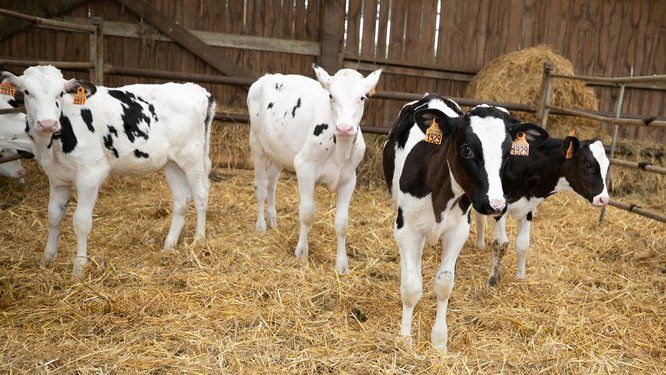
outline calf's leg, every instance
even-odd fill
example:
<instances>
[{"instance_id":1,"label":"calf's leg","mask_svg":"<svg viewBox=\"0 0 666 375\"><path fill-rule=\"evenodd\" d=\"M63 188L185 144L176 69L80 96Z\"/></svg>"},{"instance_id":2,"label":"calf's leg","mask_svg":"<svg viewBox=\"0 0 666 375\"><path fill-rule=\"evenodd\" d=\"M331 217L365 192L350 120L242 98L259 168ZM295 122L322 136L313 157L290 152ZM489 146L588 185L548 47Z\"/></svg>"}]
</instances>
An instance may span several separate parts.
<instances>
[{"instance_id":1,"label":"calf's leg","mask_svg":"<svg viewBox=\"0 0 666 375\"><path fill-rule=\"evenodd\" d=\"M402 303L402 316L400 334L411 342L411 330L414 308L422 296L422 280L421 261L423 248L425 241L424 236L418 231L406 225L399 229L396 224L394 231L394 237L398 246L400 255L400 291Z\"/></svg>"},{"instance_id":2,"label":"calf's leg","mask_svg":"<svg viewBox=\"0 0 666 375\"><path fill-rule=\"evenodd\" d=\"M206 231L205 226L208 201L208 175L204 173L203 166L186 168L180 167L184 172L190 191L192 195L197 215L197 220L194 241L195 243L204 239Z\"/></svg>"},{"instance_id":3,"label":"calf's leg","mask_svg":"<svg viewBox=\"0 0 666 375\"><path fill-rule=\"evenodd\" d=\"M495 221L493 234L492 253L492 261L490 275L487 284L490 286L496 286L500 279L500 267L501 261L506 251L508 244L508 238L506 232L506 215L502 215L500 218L496 218Z\"/></svg>"},{"instance_id":4,"label":"calf's leg","mask_svg":"<svg viewBox=\"0 0 666 375\"><path fill-rule=\"evenodd\" d=\"M435 322L432 328L431 337L432 344L439 349L446 351L448 340L448 330L446 319L448 304L454 285L455 265L459 254L469 234L470 226L466 219L466 212L455 218L457 222L442 237L442 253L440 266L435 276L433 286L435 295L437 299L437 310ZM452 213L449 215L453 216L458 214Z\"/></svg>"},{"instance_id":5,"label":"calf's leg","mask_svg":"<svg viewBox=\"0 0 666 375\"><path fill-rule=\"evenodd\" d=\"M338 187L337 194L335 225L337 240L336 271L340 274L344 274L348 272L348 260L346 252L346 234L348 226L348 216L349 206L355 186L356 181L356 177L354 174L353 177L347 182Z\"/></svg>"},{"instance_id":6,"label":"calf's leg","mask_svg":"<svg viewBox=\"0 0 666 375\"><path fill-rule=\"evenodd\" d=\"M106 173L101 175L99 174L94 175L92 174L77 176L76 182L77 196L77 205L73 215L73 226L76 237L77 247L76 255L73 261L73 274L76 276L82 276L84 268L87 263L87 239L92 226L92 213L98 194L99 188L106 177Z\"/></svg>"},{"instance_id":7,"label":"calf's leg","mask_svg":"<svg viewBox=\"0 0 666 375\"><path fill-rule=\"evenodd\" d=\"M164 244L163 250L168 250L174 247L178 241L182 229L185 221L185 216L187 212L191 195L186 176L182 170L174 162L168 162L164 169L165 176L172 196L172 215L170 228Z\"/></svg>"},{"instance_id":8,"label":"calf's leg","mask_svg":"<svg viewBox=\"0 0 666 375\"><path fill-rule=\"evenodd\" d=\"M515 277L517 279L523 279L525 276L525 271L526 259L530 244L530 233L531 221L528 217L532 215L528 215L520 219L518 223L518 232L515 245L515 248L517 256L517 269Z\"/></svg>"},{"instance_id":9,"label":"calf's leg","mask_svg":"<svg viewBox=\"0 0 666 375\"><path fill-rule=\"evenodd\" d=\"M71 191L69 186L57 186L50 182L50 191L47 216L48 218L48 235L43 256L43 262L46 264L50 263L57 255L57 245L61 222L65 214Z\"/></svg>"},{"instance_id":10,"label":"calf's leg","mask_svg":"<svg viewBox=\"0 0 666 375\"><path fill-rule=\"evenodd\" d=\"M266 214L268 222L269 227L273 228L277 227L276 209L275 204L276 192L277 184L281 170L279 166L273 162L269 162L267 174L267 207Z\"/></svg>"},{"instance_id":11,"label":"calf's leg","mask_svg":"<svg viewBox=\"0 0 666 375\"><path fill-rule=\"evenodd\" d=\"M475 211L476 229L476 245L477 249L485 249L485 232L486 220L487 216L479 213Z\"/></svg>"},{"instance_id":12,"label":"calf's leg","mask_svg":"<svg viewBox=\"0 0 666 375\"><path fill-rule=\"evenodd\" d=\"M315 166L310 163L302 162L298 162L298 156L294 166L297 176L299 192L299 212L300 230L298 242L295 251L295 256L299 259L305 261L308 256L308 232L313 220L315 211L314 193L315 183Z\"/></svg>"},{"instance_id":13,"label":"calf's leg","mask_svg":"<svg viewBox=\"0 0 666 375\"><path fill-rule=\"evenodd\" d=\"M251 151L255 175L254 180L255 194L257 199L258 207L256 226L256 231L261 232L266 231L266 224L264 216L264 206L267 195L267 176L268 160L262 149L258 139L254 135L251 130L250 141Z\"/></svg>"}]
</instances>

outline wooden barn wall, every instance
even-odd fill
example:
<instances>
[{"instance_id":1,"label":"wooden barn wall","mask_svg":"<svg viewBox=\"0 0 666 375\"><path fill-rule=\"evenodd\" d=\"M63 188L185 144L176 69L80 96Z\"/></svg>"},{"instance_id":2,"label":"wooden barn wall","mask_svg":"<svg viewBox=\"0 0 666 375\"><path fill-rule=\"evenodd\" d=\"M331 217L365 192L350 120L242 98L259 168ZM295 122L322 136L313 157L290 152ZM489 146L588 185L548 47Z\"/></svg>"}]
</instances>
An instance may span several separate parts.
<instances>
[{"instance_id":1,"label":"wooden barn wall","mask_svg":"<svg viewBox=\"0 0 666 375\"><path fill-rule=\"evenodd\" d=\"M347 30L343 48L347 61L370 60L382 64L386 61L465 72L474 72L491 60L505 53L545 43L573 62L578 74L603 76L620 76L633 75L666 74L666 1L652 0L344 0ZM148 0L163 14L190 29L258 36L311 41L319 41L319 23L320 9L325 0ZM114 1L91 0L88 4L69 11L68 16L87 17L88 11L109 21L140 23L144 37L140 39L105 37L106 63L131 67L213 74L218 72L175 43L151 40L157 31ZM87 35L33 29L0 41L1 56L36 58L51 60L88 60ZM260 74L271 72L311 74L310 66L317 57L282 53L220 48L226 56L245 68ZM435 91L447 96L460 96L467 82L386 73L380 81L379 89L413 92ZM626 92L624 113L666 116L666 94L662 91L631 89ZM403 103L399 101L370 100L363 123L388 127ZM245 107L245 92L237 88L220 85L206 85L225 107ZM621 136L629 138L647 138L666 143L666 133L631 127L621 127ZM618 89L598 88L601 110L613 112ZM161 82L161 80L106 75L106 85L119 85L140 82ZM40 0L13 1L0 0L0 7L14 9L25 8ZM87 77L85 72L65 72L67 76Z\"/></svg>"}]
</instances>

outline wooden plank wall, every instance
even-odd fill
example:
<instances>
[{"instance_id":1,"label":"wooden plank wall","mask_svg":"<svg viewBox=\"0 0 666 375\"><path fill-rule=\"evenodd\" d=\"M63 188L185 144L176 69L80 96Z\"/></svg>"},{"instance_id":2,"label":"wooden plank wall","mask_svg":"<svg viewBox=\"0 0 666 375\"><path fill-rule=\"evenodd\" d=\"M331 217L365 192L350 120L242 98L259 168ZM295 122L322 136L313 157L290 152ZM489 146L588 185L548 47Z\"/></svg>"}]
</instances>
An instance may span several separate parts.
<instances>
[{"instance_id":1,"label":"wooden plank wall","mask_svg":"<svg viewBox=\"0 0 666 375\"><path fill-rule=\"evenodd\" d=\"M387 62L394 64L413 64L453 70L476 71L493 59L508 52L545 43L570 60L578 74L612 77L616 76L666 74L666 0L550 0L349 0L347 19L348 27L345 49L348 60ZM449 96L460 96L466 83L427 78L407 77L395 74L386 74L381 81L384 89L417 92L435 91ZM624 113L666 116L666 91L632 89L627 91L623 108ZM366 122L387 127L403 103L376 101L367 109ZM633 127L621 127L622 137L658 139L666 143L666 133ZM614 112L618 89L596 88L600 101L600 110ZM366 41L378 39L377 48L373 49ZM390 41L385 41L388 32Z\"/></svg>"},{"instance_id":2,"label":"wooden plank wall","mask_svg":"<svg viewBox=\"0 0 666 375\"><path fill-rule=\"evenodd\" d=\"M491 60L505 53L545 43L572 61L578 74L608 76L642 75L666 72L666 0L345 0L347 29L344 50L348 61L375 61L380 66L388 61L423 67L422 71L438 68L473 73ZM149 0L159 11L189 29L319 42L319 20L322 0ZM88 11L109 21L141 23L144 39L107 37L105 41L107 63L124 66L212 74L218 73L175 43L151 40L157 32L114 1L91 0L88 4L68 12L68 16L85 17ZM33 29L0 41L1 55L54 60L88 60L87 35ZM312 75L310 67L316 57L283 53L220 48L224 54L244 67L257 73L276 72ZM467 82L409 76L402 74L385 74L380 81L379 89L421 93L435 91L448 96L460 96ZM627 90L624 113L666 116L666 95L663 91ZM400 101L370 100L363 123L388 127L402 105ZM228 86L206 85L226 107L245 107L245 91ZM666 132L648 132L644 129L623 127L620 135L630 138L646 138L666 142ZM613 111L617 90L599 88L601 110ZM158 80L107 75L107 85L119 85L140 82L162 82ZM0 8L25 9L41 0L0 0ZM86 77L86 73L65 72L66 76Z\"/></svg>"}]
</instances>

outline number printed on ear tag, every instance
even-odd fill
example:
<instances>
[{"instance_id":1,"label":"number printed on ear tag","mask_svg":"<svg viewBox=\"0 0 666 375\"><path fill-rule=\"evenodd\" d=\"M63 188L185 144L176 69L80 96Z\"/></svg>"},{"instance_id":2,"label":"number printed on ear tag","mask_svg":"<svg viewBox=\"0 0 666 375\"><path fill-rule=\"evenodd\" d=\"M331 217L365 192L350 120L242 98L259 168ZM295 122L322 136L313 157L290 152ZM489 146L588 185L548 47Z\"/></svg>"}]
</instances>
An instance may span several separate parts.
<instances>
[{"instance_id":1,"label":"number printed on ear tag","mask_svg":"<svg viewBox=\"0 0 666 375\"><path fill-rule=\"evenodd\" d=\"M74 96L73 100L73 104L78 105L84 105L86 102L86 94L85 89L81 86L79 86L75 95Z\"/></svg>"},{"instance_id":2,"label":"number printed on ear tag","mask_svg":"<svg viewBox=\"0 0 666 375\"><path fill-rule=\"evenodd\" d=\"M518 132L516 139L512 143L510 151L510 155L521 156L529 156L529 143L526 141L524 132Z\"/></svg>"},{"instance_id":3,"label":"number printed on ear tag","mask_svg":"<svg viewBox=\"0 0 666 375\"><path fill-rule=\"evenodd\" d=\"M433 118L431 126L426 130L425 140L426 142L438 145L442 143L442 133L439 127L439 125L436 118Z\"/></svg>"},{"instance_id":4,"label":"number printed on ear tag","mask_svg":"<svg viewBox=\"0 0 666 375\"><path fill-rule=\"evenodd\" d=\"M4 82L0 84L0 93L5 95L14 96L14 90L10 83L8 82Z\"/></svg>"}]
</instances>

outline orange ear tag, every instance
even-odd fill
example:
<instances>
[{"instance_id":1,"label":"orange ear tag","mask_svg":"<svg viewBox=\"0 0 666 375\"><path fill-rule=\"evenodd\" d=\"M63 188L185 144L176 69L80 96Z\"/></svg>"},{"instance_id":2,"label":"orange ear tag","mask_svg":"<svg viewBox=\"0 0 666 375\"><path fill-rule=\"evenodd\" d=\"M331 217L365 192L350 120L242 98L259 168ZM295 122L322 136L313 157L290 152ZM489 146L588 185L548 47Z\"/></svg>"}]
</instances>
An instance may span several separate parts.
<instances>
[{"instance_id":1,"label":"orange ear tag","mask_svg":"<svg viewBox=\"0 0 666 375\"><path fill-rule=\"evenodd\" d=\"M10 83L8 82L4 82L0 84L0 93L5 95L14 96L14 90Z\"/></svg>"},{"instance_id":2,"label":"orange ear tag","mask_svg":"<svg viewBox=\"0 0 666 375\"><path fill-rule=\"evenodd\" d=\"M439 127L439 125L436 118L433 118L431 126L426 130L425 139L426 142L438 145L442 143L442 133Z\"/></svg>"},{"instance_id":3,"label":"orange ear tag","mask_svg":"<svg viewBox=\"0 0 666 375\"><path fill-rule=\"evenodd\" d=\"M565 155L565 159L572 159L573 157L573 141L570 141ZM572 137L575 136L575 130L571 130L568 134L568 136Z\"/></svg>"},{"instance_id":4,"label":"orange ear tag","mask_svg":"<svg viewBox=\"0 0 666 375\"><path fill-rule=\"evenodd\" d=\"M368 93L368 97L369 97L373 96L376 92L375 88L372 88Z\"/></svg>"},{"instance_id":5,"label":"orange ear tag","mask_svg":"<svg viewBox=\"0 0 666 375\"><path fill-rule=\"evenodd\" d=\"M510 151L510 155L521 156L529 156L529 144L526 140L525 133L521 131L517 135L512 144Z\"/></svg>"},{"instance_id":6,"label":"orange ear tag","mask_svg":"<svg viewBox=\"0 0 666 375\"><path fill-rule=\"evenodd\" d=\"M85 89L81 86L79 86L75 95L74 96L73 100L73 104L78 105L84 105L86 102L86 94Z\"/></svg>"}]
</instances>

